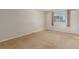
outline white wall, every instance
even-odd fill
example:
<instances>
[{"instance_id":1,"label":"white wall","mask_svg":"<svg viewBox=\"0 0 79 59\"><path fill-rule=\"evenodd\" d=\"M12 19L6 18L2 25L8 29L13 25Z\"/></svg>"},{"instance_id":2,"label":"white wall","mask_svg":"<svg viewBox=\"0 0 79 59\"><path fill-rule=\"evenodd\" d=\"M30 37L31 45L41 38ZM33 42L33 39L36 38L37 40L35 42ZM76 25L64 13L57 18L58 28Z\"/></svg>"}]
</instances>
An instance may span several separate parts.
<instances>
[{"instance_id":1,"label":"white wall","mask_svg":"<svg viewBox=\"0 0 79 59\"><path fill-rule=\"evenodd\" d=\"M47 18L46 22L47 26L46 24L46 29L50 30L54 30L63 32L67 32L72 33L79 34L79 10L72 10L71 13L71 26L70 27L64 26L63 27L59 25L60 26L53 26L51 25L52 17L52 12L47 12Z\"/></svg>"},{"instance_id":2,"label":"white wall","mask_svg":"<svg viewBox=\"0 0 79 59\"><path fill-rule=\"evenodd\" d=\"M20 36L29 34L33 32L37 32L43 30L44 30L45 15L45 13L40 11L34 10L0 10L0 41L6 41L4 40L15 38Z\"/></svg>"}]
</instances>

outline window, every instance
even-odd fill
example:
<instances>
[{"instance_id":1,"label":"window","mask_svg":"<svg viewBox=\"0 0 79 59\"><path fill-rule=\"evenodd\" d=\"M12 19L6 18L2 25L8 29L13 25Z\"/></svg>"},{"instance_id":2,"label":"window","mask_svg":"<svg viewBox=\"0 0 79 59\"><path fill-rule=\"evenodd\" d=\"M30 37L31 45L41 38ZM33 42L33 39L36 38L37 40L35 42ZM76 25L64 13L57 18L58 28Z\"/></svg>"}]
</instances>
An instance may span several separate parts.
<instances>
[{"instance_id":1,"label":"window","mask_svg":"<svg viewBox=\"0 0 79 59\"><path fill-rule=\"evenodd\" d=\"M70 17L69 13L70 11L69 10L65 10L65 11L53 12L52 15L52 20L53 18L52 23L54 25L58 24L56 23L63 24L61 23L68 25L66 26L70 26Z\"/></svg>"},{"instance_id":2,"label":"window","mask_svg":"<svg viewBox=\"0 0 79 59\"><path fill-rule=\"evenodd\" d=\"M59 12L55 12L54 15L54 21L57 22L66 22L67 20L67 11L63 11Z\"/></svg>"}]
</instances>

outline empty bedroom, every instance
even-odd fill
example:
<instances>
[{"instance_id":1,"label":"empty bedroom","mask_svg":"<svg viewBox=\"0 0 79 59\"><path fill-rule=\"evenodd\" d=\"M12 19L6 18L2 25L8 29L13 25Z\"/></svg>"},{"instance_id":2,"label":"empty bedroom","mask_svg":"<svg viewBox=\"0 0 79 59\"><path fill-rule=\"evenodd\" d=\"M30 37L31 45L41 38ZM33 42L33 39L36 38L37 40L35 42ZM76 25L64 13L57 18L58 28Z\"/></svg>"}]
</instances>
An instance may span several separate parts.
<instances>
[{"instance_id":1,"label":"empty bedroom","mask_svg":"<svg viewBox=\"0 0 79 59\"><path fill-rule=\"evenodd\" d=\"M0 49L78 49L79 47L79 10L77 9L0 9Z\"/></svg>"}]
</instances>

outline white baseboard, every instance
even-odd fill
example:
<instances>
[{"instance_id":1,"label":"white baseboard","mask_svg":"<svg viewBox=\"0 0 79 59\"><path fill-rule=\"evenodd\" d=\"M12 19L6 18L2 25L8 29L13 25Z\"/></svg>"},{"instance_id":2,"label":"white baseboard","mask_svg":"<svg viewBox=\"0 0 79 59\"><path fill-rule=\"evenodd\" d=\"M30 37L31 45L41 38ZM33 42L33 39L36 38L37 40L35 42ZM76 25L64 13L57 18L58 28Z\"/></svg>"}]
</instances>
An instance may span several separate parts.
<instances>
[{"instance_id":1,"label":"white baseboard","mask_svg":"<svg viewBox=\"0 0 79 59\"><path fill-rule=\"evenodd\" d=\"M20 37L27 35L29 35L33 33L43 31L45 29L41 29L39 30L28 33L21 34L8 38L1 40L0 41L1 42L3 42L9 40Z\"/></svg>"}]
</instances>

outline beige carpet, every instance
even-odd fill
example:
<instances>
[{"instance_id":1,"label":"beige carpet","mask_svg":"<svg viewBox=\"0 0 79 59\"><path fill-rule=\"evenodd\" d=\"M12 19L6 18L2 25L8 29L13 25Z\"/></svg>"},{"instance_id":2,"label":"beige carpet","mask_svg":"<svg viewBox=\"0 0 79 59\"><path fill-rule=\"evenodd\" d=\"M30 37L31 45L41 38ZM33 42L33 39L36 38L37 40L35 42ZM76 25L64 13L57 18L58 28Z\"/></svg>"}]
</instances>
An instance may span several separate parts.
<instances>
[{"instance_id":1,"label":"beige carpet","mask_svg":"<svg viewBox=\"0 0 79 59\"><path fill-rule=\"evenodd\" d=\"M69 49L74 48L79 48L79 36L77 35L76 35L65 33L53 31L42 31L40 32L34 33L27 36L25 36L18 38L10 40L3 42L0 43L0 48L4 48L13 49L62 49L67 48L67 49L71 48Z\"/></svg>"}]
</instances>

